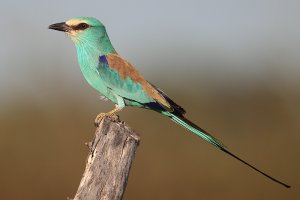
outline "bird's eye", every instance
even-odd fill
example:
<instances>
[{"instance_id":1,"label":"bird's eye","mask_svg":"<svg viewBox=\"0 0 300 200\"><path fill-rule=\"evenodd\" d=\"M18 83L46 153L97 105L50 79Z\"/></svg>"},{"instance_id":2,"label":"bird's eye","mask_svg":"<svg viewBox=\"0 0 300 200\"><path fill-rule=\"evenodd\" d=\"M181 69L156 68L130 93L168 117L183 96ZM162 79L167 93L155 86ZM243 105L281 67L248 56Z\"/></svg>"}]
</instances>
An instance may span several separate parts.
<instances>
[{"instance_id":1,"label":"bird's eye","mask_svg":"<svg viewBox=\"0 0 300 200\"><path fill-rule=\"evenodd\" d=\"M81 23L79 24L75 27L77 31L78 30L84 30L90 27L89 26L89 25L85 23Z\"/></svg>"}]
</instances>

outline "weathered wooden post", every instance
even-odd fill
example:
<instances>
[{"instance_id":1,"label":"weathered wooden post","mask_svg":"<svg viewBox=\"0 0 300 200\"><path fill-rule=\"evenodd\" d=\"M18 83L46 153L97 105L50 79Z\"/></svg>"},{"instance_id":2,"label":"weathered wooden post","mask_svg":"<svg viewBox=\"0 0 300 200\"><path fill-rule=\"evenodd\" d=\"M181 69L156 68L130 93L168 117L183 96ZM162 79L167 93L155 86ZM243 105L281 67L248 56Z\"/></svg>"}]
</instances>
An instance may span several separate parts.
<instances>
[{"instance_id":1,"label":"weathered wooden post","mask_svg":"<svg viewBox=\"0 0 300 200\"><path fill-rule=\"evenodd\" d=\"M96 131L94 141L89 143L90 153L87 160L86 167L77 192L75 196L74 200L121 200L126 187L130 169L137 148L140 140L138 134L122 122L119 121L118 117L112 118L105 117L101 122Z\"/></svg>"}]
</instances>

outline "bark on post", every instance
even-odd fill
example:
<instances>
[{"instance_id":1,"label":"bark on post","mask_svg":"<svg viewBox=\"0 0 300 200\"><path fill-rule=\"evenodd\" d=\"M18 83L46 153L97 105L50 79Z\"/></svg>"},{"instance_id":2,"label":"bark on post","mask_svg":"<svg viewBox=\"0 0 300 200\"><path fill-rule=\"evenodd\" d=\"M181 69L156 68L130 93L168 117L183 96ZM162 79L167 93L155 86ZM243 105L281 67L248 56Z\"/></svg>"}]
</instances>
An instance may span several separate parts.
<instances>
[{"instance_id":1,"label":"bark on post","mask_svg":"<svg viewBox=\"0 0 300 200\"><path fill-rule=\"evenodd\" d=\"M87 159L86 168L82 178L74 200L118 200L122 199L126 186L131 165L135 155L135 153L139 143L139 135L116 118L110 118L106 117L102 121L96 131L94 141L89 143L90 150L90 154Z\"/></svg>"}]
</instances>

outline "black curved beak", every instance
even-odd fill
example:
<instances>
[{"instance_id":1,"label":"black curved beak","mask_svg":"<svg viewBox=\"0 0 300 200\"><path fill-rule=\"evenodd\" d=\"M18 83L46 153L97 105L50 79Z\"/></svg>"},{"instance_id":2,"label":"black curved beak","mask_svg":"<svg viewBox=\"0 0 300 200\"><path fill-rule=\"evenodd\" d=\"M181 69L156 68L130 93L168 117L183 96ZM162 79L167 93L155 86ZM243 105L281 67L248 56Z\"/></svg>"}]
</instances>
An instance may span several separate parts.
<instances>
[{"instance_id":1,"label":"black curved beak","mask_svg":"<svg viewBox=\"0 0 300 200\"><path fill-rule=\"evenodd\" d=\"M48 28L51 29L55 30L60 31L66 32L70 30L70 27L64 22L60 22L62 23L56 23L49 26Z\"/></svg>"}]
</instances>

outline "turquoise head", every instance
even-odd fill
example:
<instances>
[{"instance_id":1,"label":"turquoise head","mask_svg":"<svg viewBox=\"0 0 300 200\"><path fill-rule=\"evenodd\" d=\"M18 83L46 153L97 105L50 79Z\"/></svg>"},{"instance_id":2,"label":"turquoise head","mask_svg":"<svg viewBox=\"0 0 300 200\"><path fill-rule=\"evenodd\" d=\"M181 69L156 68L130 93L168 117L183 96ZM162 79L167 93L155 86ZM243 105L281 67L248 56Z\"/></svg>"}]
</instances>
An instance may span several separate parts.
<instances>
[{"instance_id":1,"label":"turquoise head","mask_svg":"<svg viewBox=\"0 0 300 200\"><path fill-rule=\"evenodd\" d=\"M86 50L100 51L98 52L103 55L109 53L113 53L115 51L110 41L108 36L104 25L98 20L94 18L90 17L77 17L66 21L67 22L56 23L49 26L49 29L52 29L65 32L71 39L74 43L78 51L85 49Z\"/></svg>"}]
</instances>

